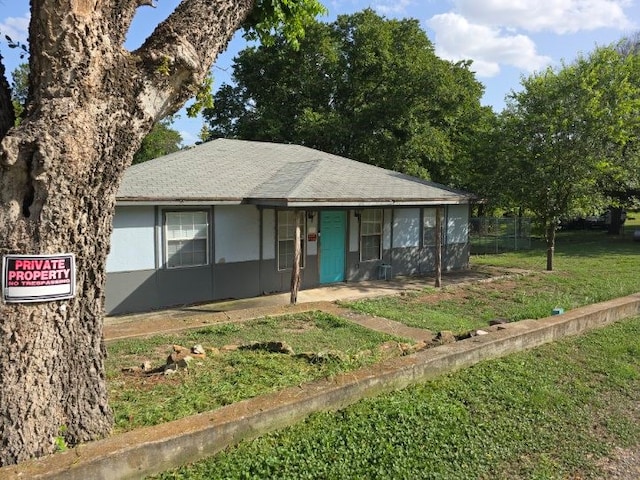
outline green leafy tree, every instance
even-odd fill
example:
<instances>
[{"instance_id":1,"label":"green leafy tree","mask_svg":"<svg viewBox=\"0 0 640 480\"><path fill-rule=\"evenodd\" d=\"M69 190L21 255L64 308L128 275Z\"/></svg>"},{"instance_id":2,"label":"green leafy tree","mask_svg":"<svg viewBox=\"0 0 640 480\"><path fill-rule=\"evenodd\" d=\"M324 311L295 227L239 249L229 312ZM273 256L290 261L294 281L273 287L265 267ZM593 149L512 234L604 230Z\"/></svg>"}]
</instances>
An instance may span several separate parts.
<instances>
[{"instance_id":1,"label":"green leafy tree","mask_svg":"<svg viewBox=\"0 0 640 480\"><path fill-rule=\"evenodd\" d=\"M594 109L598 112L598 120L604 128L602 135L602 156L606 167L604 175L598 185L610 200L610 215L609 234L619 234L621 230L621 214L623 208L633 207L640 198L640 146L638 140L640 133L640 33L636 33L611 47L598 49L589 59L593 67L586 83L592 92Z\"/></svg>"},{"instance_id":2,"label":"green leafy tree","mask_svg":"<svg viewBox=\"0 0 640 480\"><path fill-rule=\"evenodd\" d=\"M16 126L11 89L5 77L6 70L0 57L0 255L73 253L76 261L75 282L76 295L69 299L29 303L0 303L0 466L53 452L61 442L70 446L108 434L113 422L107 399L104 365L105 348L102 336L104 312L105 269L116 197L122 176L154 124L179 110L187 100L206 90L211 65L238 29L247 28L255 38L265 39L274 34L295 41L308 21L324 10L317 0L182 0L136 51L128 51L124 44L137 9L154 2L147 0L73 1L39 0L30 2L29 48L29 87L20 123Z\"/></svg>"},{"instance_id":3,"label":"green leafy tree","mask_svg":"<svg viewBox=\"0 0 640 480\"><path fill-rule=\"evenodd\" d=\"M29 68L28 64L24 63L18 66L12 73L12 83L11 87L12 91L12 100L15 112L16 122L18 122L23 113L28 95L28 82Z\"/></svg>"},{"instance_id":4,"label":"green leafy tree","mask_svg":"<svg viewBox=\"0 0 640 480\"><path fill-rule=\"evenodd\" d=\"M552 271L556 232L561 218L579 212L602 208L612 201L606 186L624 176L636 176L636 171L629 171L629 150L633 146L639 132L638 127L640 92L637 80L637 58L623 56L612 47L602 47L568 65L564 65L558 70L548 69L523 80L523 91L511 95L506 109L501 116L499 174L510 202L531 211L543 227L547 244L547 269Z\"/></svg>"},{"instance_id":5,"label":"green leafy tree","mask_svg":"<svg viewBox=\"0 0 640 480\"><path fill-rule=\"evenodd\" d=\"M179 132L170 128L171 120L163 120L155 124L150 132L143 140L140 149L134 155L132 164L141 163L155 158L175 152L180 150L180 145L182 138Z\"/></svg>"},{"instance_id":6,"label":"green leafy tree","mask_svg":"<svg viewBox=\"0 0 640 480\"><path fill-rule=\"evenodd\" d=\"M294 50L281 38L276 37L273 44L244 49L234 61L234 86L223 85L215 96L214 108L205 110L204 115L209 123L211 136L298 143L373 164L436 180L459 183L461 179L455 165L459 157L469 154L463 150L471 144L466 138L475 133L475 124L491 111L479 105L483 89L470 70L468 62L452 63L438 58L431 43L416 19L388 20L369 9L355 14L341 16L333 23L316 23L308 28L298 50Z\"/></svg>"}]
</instances>

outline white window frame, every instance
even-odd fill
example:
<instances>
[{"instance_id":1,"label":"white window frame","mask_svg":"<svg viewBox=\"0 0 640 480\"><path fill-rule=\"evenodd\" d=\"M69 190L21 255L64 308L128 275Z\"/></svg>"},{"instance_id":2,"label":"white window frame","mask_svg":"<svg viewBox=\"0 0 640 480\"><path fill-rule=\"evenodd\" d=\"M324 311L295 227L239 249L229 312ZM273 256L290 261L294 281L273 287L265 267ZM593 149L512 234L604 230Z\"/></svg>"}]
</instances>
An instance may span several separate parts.
<instances>
[{"instance_id":1,"label":"white window frame","mask_svg":"<svg viewBox=\"0 0 640 480\"><path fill-rule=\"evenodd\" d=\"M301 244L301 268L305 267L306 247L306 213L292 210L278 210L276 224L276 263L278 271L292 270L293 266L295 233L296 214L303 215L303 220L301 224L300 240ZM286 252L281 251L286 244ZM287 265L290 258L291 265ZM286 261L282 265L281 261Z\"/></svg>"},{"instance_id":2,"label":"white window frame","mask_svg":"<svg viewBox=\"0 0 640 480\"><path fill-rule=\"evenodd\" d=\"M209 213L207 210L174 210L174 211L163 211L164 255L164 263L167 269L188 268L208 265L210 260L209 243L209 232L210 228ZM193 247L196 243L200 243L204 242L204 257L203 261L183 262L179 252L172 254L172 245L183 243L183 247L188 246ZM183 255L186 257L190 252L193 258L193 253L202 253L202 249L194 250ZM177 262L172 262L177 254L181 261Z\"/></svg>"},{"instance_id":3,"label":"white window frame","mask_svg":"<svg viewBox=\"0 0 640 480\"><path fill-rule=\"evenodd\" d=\"M382 259L384 213L382 209L365 209L360 212L360 239L359 243L360 249L360 262L378 261ZM374 238L378 237L379 248L376 256L365 256L365 248L364 243L369 238Z\"/></svg>"}]
</instances>

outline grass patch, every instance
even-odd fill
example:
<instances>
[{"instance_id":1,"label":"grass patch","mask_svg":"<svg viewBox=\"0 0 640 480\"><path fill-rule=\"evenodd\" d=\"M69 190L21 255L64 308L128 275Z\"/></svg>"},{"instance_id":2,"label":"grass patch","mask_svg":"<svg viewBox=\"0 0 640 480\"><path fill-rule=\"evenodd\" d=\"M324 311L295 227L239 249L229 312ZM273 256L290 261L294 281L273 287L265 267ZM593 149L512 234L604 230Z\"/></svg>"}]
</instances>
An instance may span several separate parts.
<instances>
[{"instance_id":1,"label":"grass patch","mask_svg":"<svg viewBox=\"0 0 640 480\"><path fill-rule=\"evenodd\" d=\"M209 410L248 398L297 384L331 376L380 361L382 353L376 348L387 341L401 339L369 330L321 311L287 316L264 318L240 324L227 324L209 327L176 335L157 336L146 339L122 340L108 344L107 377L110 394L110 405L114 411L116 433L147 425L153 425ZM232 344L240 345L254 341L285 341L297 353L336 350L345 354L345 360L314 363L285 354L242 350L212 355L192 362L188 368L171 377L161 375L145 376L123 374L121 368L139 365L147 359L155 366L163 365L174 344L190 347L199 343L209 350Z\"/></svg>"},{"instance_id":2,"label":"grass patch","mask_svg":"<svg viewBox=\"0 0 640 480\"><path fill-rule=\"evenodd\" d=\"M555 307L562 307L565 311L582 306L631 294L640 291L640 245L633 242L630 235L620 237L610 236L601 231L580 231L576 232L561 232L558 239L553 272L544 271L546 264L545 249L540 241L533 250L492 255L472 256L471 261L472 266L486 266L525 269L531 271L531 275L460 287L444 288L437 293L430 289L420 294L360 300L346 305L363 313L386 317L409 325L434 331L449 330L459 333L486 326L489 321L496 318L505 318L511 321L549 316Z\"/></svg>"},{"instance_id":3,"label":"grass patch","mask_svg":"<svg viewBox=\"0 0 640 480\"><path fill-rule=\"evenodd\" d=\"M360 402L339 412L315 414L302 423L239 445L205 461L154 477L163 479L318 478L383 478L468 479L570 478L597 479L603 476L597 461L611 452L614 444L625 447L636 443L640 432L640 348L636 345L640 332L640 318L634 318L582 336L561 341L530 351L487 362L418 386Z\"/></svg>"}]
</instances>

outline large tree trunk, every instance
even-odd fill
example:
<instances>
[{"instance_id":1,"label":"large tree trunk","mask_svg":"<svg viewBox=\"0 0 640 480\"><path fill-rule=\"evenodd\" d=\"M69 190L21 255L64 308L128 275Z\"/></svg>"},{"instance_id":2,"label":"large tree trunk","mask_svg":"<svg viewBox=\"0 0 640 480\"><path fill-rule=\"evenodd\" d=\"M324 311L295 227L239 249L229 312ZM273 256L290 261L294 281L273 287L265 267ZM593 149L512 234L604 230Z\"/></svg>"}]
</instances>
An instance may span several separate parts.
<instances>
[{"instance_id":1,"label":"large tree trunk","mask_svg":"<svg viewBox=\"0 0 640 480\"><path fill-rule=\"evenodd\" d=\"M610 215L608 227L608 234L613 235L620 235L622 232L623 223L622 219L622 215L623 209L620 207L611 207L608 214Z\"/></svg>"},{"instance_id":2,"label":"large tree trunk","mask_svg":"<svg viewBox=\"0 0 640 480\"><path fill-rule=\"evenodd\" d=\"M103 362L105 353L102 341L103 302L105 279L104 263L108 252L116 188L127 158L131 157L134 144L110 141L123 133L107 118L120 114L119 109L103 109L103 114L96 116L88 113L96 110L96 105L85 101L78 110L70 100L67 108L70 115L52 122L51 105L42 106L43 115L34 115L23 122L23 127L4 139L0 183L0 250L4 253L40 254L74 253L76 257L76 286L78 294L74 299L30 304L8 303L0 305L0 376L0 432L2 436L3 464L50 452L56 436L62 431L67 442L76 444L108 433L112 422L107 402ZM111 154L119 159L111 162L105 161Z\"/></svg>"},{"instance_id":3,"label":"large tree trunk","mask_svg":"<svg viewBox=\"0 0 640 480\"><path fill-rule=\"evenodd\" d=\"M0 124L0 254L48 254L71 253L76 255L76 298L36 303L0 303L0 465L6 465L55 451L56 437L62 436L69 445L105 436L112 427L112 415L108 407L104 368L105 349L102 336L106 257L108 253L116 193L123 174L143 138L155 121L178 109L204 79L217 53L223 48L253 7L253 0L234 1L184 0L173 15L158 27L145 45L131 55L121 47L136 7L145 1L32 0L30 35L30 95L21 125L4 133Z\"/></svg>"}]
</instances>

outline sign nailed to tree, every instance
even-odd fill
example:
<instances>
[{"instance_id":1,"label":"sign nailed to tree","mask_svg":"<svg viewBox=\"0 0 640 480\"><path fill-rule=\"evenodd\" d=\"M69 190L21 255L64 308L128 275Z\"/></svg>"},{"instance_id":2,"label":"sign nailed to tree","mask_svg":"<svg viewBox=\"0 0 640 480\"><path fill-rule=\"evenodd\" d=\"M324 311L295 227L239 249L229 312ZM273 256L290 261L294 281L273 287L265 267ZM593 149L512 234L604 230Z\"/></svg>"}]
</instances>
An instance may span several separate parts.
<instances>
[{"instance_id":1,"label":"sign nailed to tree","mask_svg":"<svg viewBox=\"0 0 640 480\"><path fill-rule=\"evenodd\" d=\"M6 255L3 259L2 276L3 298L5 302L33 302L50 301L71 298L75 295L75 258L73 254L60 254L56 255Z\"/></svg>"}]
</instances>

